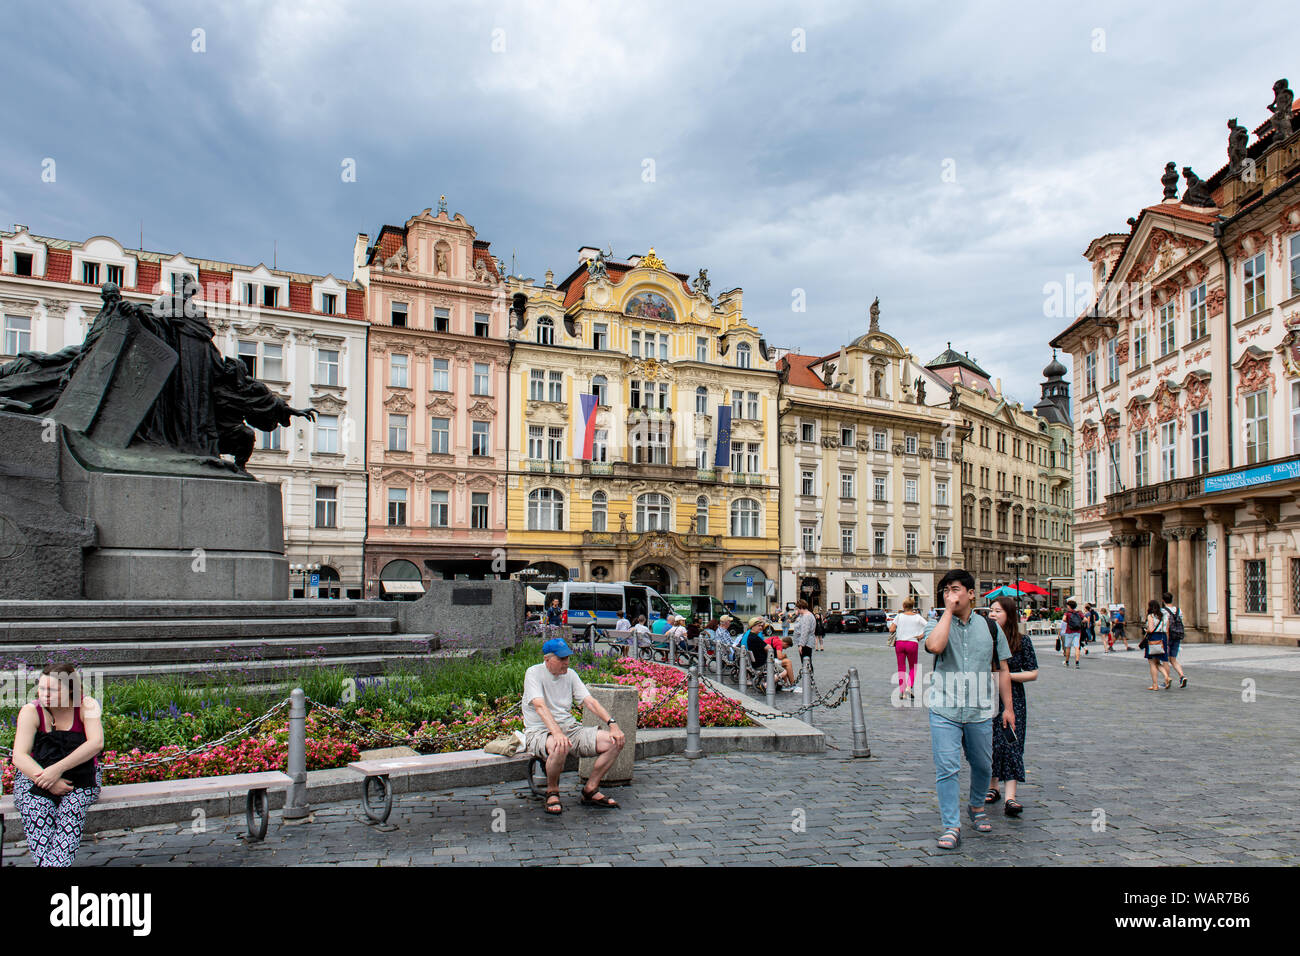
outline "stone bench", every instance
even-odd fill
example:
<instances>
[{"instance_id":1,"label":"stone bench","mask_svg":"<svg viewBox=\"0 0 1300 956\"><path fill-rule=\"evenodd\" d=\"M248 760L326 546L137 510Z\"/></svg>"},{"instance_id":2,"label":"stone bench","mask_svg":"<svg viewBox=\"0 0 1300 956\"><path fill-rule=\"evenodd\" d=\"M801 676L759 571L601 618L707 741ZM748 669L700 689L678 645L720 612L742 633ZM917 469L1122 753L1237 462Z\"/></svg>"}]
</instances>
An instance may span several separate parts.
<instances>
[{"instance_id":1,"label":"stone bench","mask_svg":"<svg viewBox=\"0 0 1300 956\"><path fill-rule=\"evenodd\" d=\"M293 780L287 773L276 771L264 772L106 786L102 788L98 799L91 807L89 813L113 805L151 805L164 798L201 796L243 790L247 791L246 821L250 840L259 841L265 837L270 816L266 791L287 789ZM0 796L0 859L2 859L6 815L17 813L13 795Z\"/></svg>"},{"instance_id":2,"label":"stone bench","mask_svg":"<svg viewBox=\"0 0 1300 956\"><path fill-rule=\"evenodd\" d=\"M435 776L474 769L494 764L517 764L520 778L526 775L528 766L527 754L522 752L510 757L488 753L481 749L429 755L419 755L355 761L348 764L348 769L363 776L361 798L362 808L370 822L384 824L391 813L393 798L392 777L416 774ZM372 801L371 792L376 785L380 793Z\"/></svg>"}]
</instances>

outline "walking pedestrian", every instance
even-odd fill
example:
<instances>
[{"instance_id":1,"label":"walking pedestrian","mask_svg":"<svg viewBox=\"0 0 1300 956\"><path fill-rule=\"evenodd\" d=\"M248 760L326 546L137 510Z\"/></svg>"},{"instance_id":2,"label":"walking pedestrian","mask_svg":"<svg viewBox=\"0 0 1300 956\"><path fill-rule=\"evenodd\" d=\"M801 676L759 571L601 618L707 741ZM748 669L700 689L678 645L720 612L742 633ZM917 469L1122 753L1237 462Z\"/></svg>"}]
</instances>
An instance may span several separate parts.
<instances>
[{"instance_id":1,"label":"walking pedestrian","mask_svg":"<svg viewBox=\"0 0 1300 956\"><path fill-rule=\"evenodd\" d=\"M1178 658L1180 646L1185 634L1185 629L1180 610L1173 602L1173 594L1167 591L1162 594L1167 628L1167 651L1168 663L1178 674L1180 678L1180 689L1187 687L1187 679Z\"/></svg>"},{"instance_id":2,"label":"walking pedestrian","mask_svg":"<svg viewBox=\"0 0 1300 956\"><path fill-rule=\"evenodd\" d=\"M1074 652L1076 670L1080 665L1080 643L1084 626L1083 616L1078 609L1075 601L1071 598L1067 603L1067 610L1063 619L1062 646L1064 653L1064 665L1068 668L1072 648Z\"/></svg>"},{"instance_id":3,"label":"walking pedestrian","mask_svg":"<svg viewBox=\"0 0 1300 956\"><path fill-rule=\"evenodd\" d=\"M806 600L800 599L797 603L792 628L793 643L798 647L801 669L806 667L811 675L813 669L813 657L815 642L816 619L809 608Z\"/></svg>"},{"instance_id":4,"label":"walking pedestrian","mask_svg":"<svg viewBox=\"0 0 1300 956\"><path fill-rule=\"evenodd\" d=\"M992 726L999 696L1002 704L1001 722L1015 730L1015 720L1007 660L1012 656L1001 628L992 619L974 613L973 605L976 595L974 578L965 569L952 569L938 582L945 610L939 622L926 628L925 649L935 656L928 702L937 795L944 829L936 844L942 849L954 849L961 843L959 778L963 749L971 769L967 812L974 830L982 833L991 831L984 802L991 777ZM995 676L998 697L993 694Z\"/></svg>"},{"instance_id":5,"label":"walking pedestrian","mask_svg":"<svg viewBox=\"0 0 1300 956\"><path fill-rule=\"evenodd\" d=\"M1100 640L1106 644L1106 652L1111 651L1113 641L1110 634L1111 630L1111 623L1108 611L1104 608L1098 608L1097 632Z\"/></svg>"},{"instance_id":6,"label":"walking pedestrian","mask_svg":"<svg viewBox=\"0 0 1300 956\"><path fill-rule=\"evenodd\" d=\"M1168 689L1172 683L1169 672L1166 649L1167 634L1165 630L1165 615L1158 600L1152 599L1148 604L1145 625L1145 636L1140 645L1144 650L1149 665L1152 684L1147 689L1153 691L1158 690L1158 673L1164 676L1166 682L1164 689Z\"/></svg>"},{"instance_id":7,"label":"walking pedestrian","mask_svg":"<svg viewBox=\"0 0 1300 956\"><path fill-rule=\"evenodd\" d=\"M816 651L824 651L824 637L826 633L826 617L821 608L817 607L814 612L814 636L815 642L814 646Z\"/></svg>"},{"instance_id":8,"label":"walking pedestrian","mask_svg":"<svg viewBox=\"0 0 1300 956\"><path fill-rule=\"evenodd\" d=\"M909 596L904 600L901 614L888 626L891 636L889 642L895 649L897 662L900 702L903 696L914 699L914 687L920 638L924 635L927 623L916 610L914 597Z\"/></svg>"},{"instance_id":9,"label":"walking pedestrian","mask_svg":"<svg viewBox=\"0 0 1300 956\"><path fill-rule=\"evenodd\" d=\"M1126 636L1126 608L1121 603L1111 606L1111 622L1112 628L1110 645L1113 650L1115 640L1123 640L1125 651L1132 651Z\"/></svg>"},{"instance_id":10,"label":"walking pedestrian","mask_svg":"<svg viewBox=\"0 0 1300 956\"><path fill-rule=\"evenodd\" d=\"M1031 640L1021 632L1017 622L1012 599L1001 595L991 607L990 616L1003 629L1011 654L1008 665L1012 694L1012 707L1015 718L1014 729L1007 728L997 721L993 722L991 777L986 803L996 803L1001 797L998 788L1000 781L1006 788L1005 816L1019 816L1024 807L1016 799L1017 783L1026 781L1023 758L1027 727L1027 707L1024 683L1038 679L1038 666Z\"/></svg>"},{"instance_id":11,"label":"walking pedestrian","mask_svg":"<svg viewBox=\"0 0 1300 956\"><path fill-rule=\"evenodd\" d=\"M1083 630L1081 643L1084 655L1088 653L1088 645L1095 642L1095 628L1097 619L1097 615L1091 603L1086 603L1083 615Z\"/></svg>"}]
</instances>

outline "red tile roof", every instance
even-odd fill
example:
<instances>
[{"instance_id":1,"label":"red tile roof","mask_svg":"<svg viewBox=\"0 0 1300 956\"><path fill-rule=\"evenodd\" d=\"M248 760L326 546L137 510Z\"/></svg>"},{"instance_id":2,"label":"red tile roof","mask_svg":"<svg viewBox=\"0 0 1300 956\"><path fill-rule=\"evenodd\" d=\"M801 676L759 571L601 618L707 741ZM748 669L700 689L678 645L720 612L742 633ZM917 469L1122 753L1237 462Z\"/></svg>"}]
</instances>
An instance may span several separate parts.
<instances>
[{"instance_id":1,"label":"red tile roof","mask_svg":"<svg viewBox=\"0 0 1300 956\"><path fill-rule=\"evenodd\" d=\"M364 290L354 289L348 288L346 295L346 313L349 318L361 320L365 320L365 294Z\"/></svg>"},{"instance_id":2,"label":"red tile roof","mask_svg":"<svg viewBox=\"0 0 1300 956\"><path fill-rule=\"evenodd\" d=\"M154 289L159 287L161 270L159 264L146 261L138 261L135 290L152 294Z\"/></svg>"},{"instance_id":3,"label":"red tile roof","mask_svg":"<svg viewBox=\"0 0 1300 956\"><path fill-rule=\"evenodd\" d=\"M481 240L475 240L473 244L473 259L474 263L483 262L489 273L496 278L500 278L495 259L490 253L490 242Z\"/></svg>"},{"instance_id":4,"label":"red tile roof","mask_svg":"<svg viewBox=\"0 0 1300 956\"><path fill-rule=\"evenodd\" d=\"M309 312L313 311L312 295L310 286L291 282L289 286L289 310L297 312Z\"/></svg>"},{"instance_id":5,"label":"red tile roof","mask_svg":"<svg viewBox=\"0 0 1300 956\"><path fill-rule=\"evenodd\" d=\"M45 278L51 281L64 282L69 282L70 278L72 258L70 251L50 249L47 252Z\"/></svg>"},{"instance_id":6,"label":"red tile roof","mask_svg":"<svg viewBox=\"0 0 1300 956\"><path fill-rule=\"evenodd\" d=\"M824 361L823 357L811 355L788 354L781 359L779 367L788 369L787 381L792 386L802 387L826 390L826 385L818 375L811 370L811 366Z\"/></svg>"}]
</instances>

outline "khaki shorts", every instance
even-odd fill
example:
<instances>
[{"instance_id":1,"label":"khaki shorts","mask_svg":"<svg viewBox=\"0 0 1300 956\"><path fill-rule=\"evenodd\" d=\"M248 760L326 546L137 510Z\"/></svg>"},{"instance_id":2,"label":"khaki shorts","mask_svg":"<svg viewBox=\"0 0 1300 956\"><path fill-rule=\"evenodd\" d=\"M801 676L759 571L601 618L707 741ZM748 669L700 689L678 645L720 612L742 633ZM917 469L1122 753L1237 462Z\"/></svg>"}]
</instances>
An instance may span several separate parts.
<instances>
[{"instance_id":1,"label":"khaki shorts","mask_svg":"<svg viewBox=\"0 0 1300 956\"><path fill-rule=\"evenodd\" d=\"M566 732L572 746L572 752L580 757L593 757L597 755L597 735L599 731L596 727L577 725ZM544 728L540 730L529 732L526 737L526 751L544 759L548 756L547 747L550 732Z\"/></svg>"}]
</instances>

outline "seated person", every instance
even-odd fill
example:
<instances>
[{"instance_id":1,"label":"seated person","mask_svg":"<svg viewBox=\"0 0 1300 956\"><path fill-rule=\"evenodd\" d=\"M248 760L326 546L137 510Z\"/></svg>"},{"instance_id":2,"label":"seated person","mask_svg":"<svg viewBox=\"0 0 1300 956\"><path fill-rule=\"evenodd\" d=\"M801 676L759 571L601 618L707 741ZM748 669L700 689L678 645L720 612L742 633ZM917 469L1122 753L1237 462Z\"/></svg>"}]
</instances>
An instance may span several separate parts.
<instances>
[{"instance_id":1,"label":"seated person","mask_svg":"<svg viewBox=\"0 0 1300 956\"><path fill-rule=\"evenodd\" d=\"M615 630L622 632L631 631L633 626L626 614L621 612L615 624Z\"/></svg>"},{"instance_id":2,"label":"seated person","mask_svg":"<svg viewBox=\"0 0 1300 956\"><path fill-rule=\"evenodd\" d=\"M685 625L685 617L678 615L671 619L670 626L665 633L666 639L675 646L678 651L689 654L692 646L688 639L689 632Z\"/></svg>"},{"instance_id":3,"label":"seated person","mask_svg":"<svg viewBox=\"0 0 1300 956\"><path fill-rule=\"evenodd\" d=\"M793 691L799 689L794 687L794 665L786 650L792 646L793 640L789 635L784 636L773 634L766 638L766 642L772 649L775 656L775 663L780 666L775 668L777 678L779 682L783 683Z\"/></svg>"},{"instance_id":4,"label":"seated person","mask_svg":"<svg viewBox=\"0 0 1300 956\"><path fill-rule=\"evenodd\" d=\"M531 666L525 673L522 702L526 751L545 760L547 783L545 812L553 817L563 812L559 797L559 778L571 750L581 757L596 757L587 784L581 793L581 804L606 808L618 808L618 803L600 792L598 784L624 748L625 736L603 706L592 696L576 673L569 670L570 648L562 638L553 638L543 644L544 662ZM610 727L607 732L581 725L571 712L575 704L587 708Z\"/></svg>"},{"instance_id":5,"label":"seated person","mask_svg":"<svg viewBox=\"0 0 1300 956\"><path fill-rule=\"evenodd\" d=\"M663 616L662 615L655 619L651 626L653 634L658 635L662 635L668 630L672 622L668 619L673 615Z\"/></svg>"},{"instance_id":6,"label":"seated person","mask_svg":"<svg viewBox=\"0 0 1300 956\"><path fill-rule=\"evenodd\" d=\"M102 710L96 699L82 694L82 684L75 666L68 664L51 664L44 668L38 682L36 701L24 705L18 712L12 754L15 806L21 816L33 863L39 867L72 867L81 839L87 811L100 795L101 775L96 759L103 748Z\"/></svg>"},{"instance_id":7,"label":"seated person","mask_svg":"<svg viewBox=\"0 0 1300 956\"><path fill-rule=\"evenodd\" d=\"M652 641L652 633L646 622L646 616L643 614L637 617L635 623L631 628L632 634L631 647L635 648L651 646Z\"/></svg>"}]
</instances>

